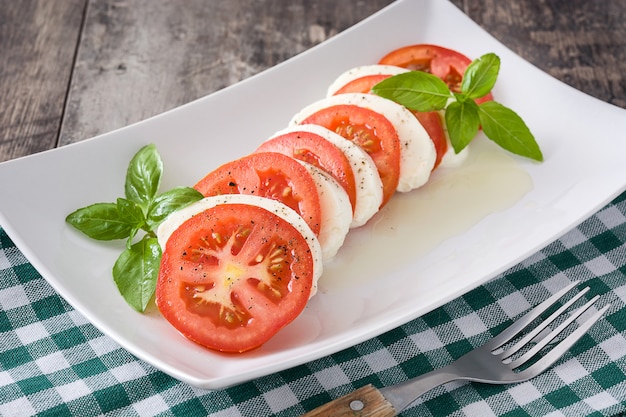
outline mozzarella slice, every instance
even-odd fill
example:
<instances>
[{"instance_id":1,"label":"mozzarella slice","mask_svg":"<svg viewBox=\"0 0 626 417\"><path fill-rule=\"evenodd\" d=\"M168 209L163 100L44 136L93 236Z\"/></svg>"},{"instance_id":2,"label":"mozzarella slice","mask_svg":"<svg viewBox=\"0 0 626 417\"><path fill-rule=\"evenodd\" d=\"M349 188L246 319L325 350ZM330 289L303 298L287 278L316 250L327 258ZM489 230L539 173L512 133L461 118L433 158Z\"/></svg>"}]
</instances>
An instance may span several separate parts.
<instances>
[{"instance_id":1,"label":"mozzarella slice","mask_svg":"<svg viewBox=\"0 0 626 417\"><path fill-rule=\"evenodd\" d=\"M359 146L337 134L319 125L308 124L302 125L291 126L276 133L273 137L280 136L286 133L301 131L314 133L338 147L346 156L350 163L354 175L357 188L356 193L356 202L350 227L353 228L364 225L378 211L383 199L383 186L375 164L371 157Z\"/></svg>"},{"instance_id":2,"label":"mozzarella slice","mask_svg":"<svg viewBox=\"0 0 626 417\"><path fill-rule=\"evenodd\" d=\"M328 97L333 95L343 87L349 83L359 78L375 75L395 75L409 71L409 70L401 67L386 65L366 65L352 68L339 75L329 87L327 91L327 95Z\"/></svg>"},{"instance_id":3,"label":"mozzarella slice","mask_svg":"<svg viewBox=\"0 0 626 417\"><path fill-rule=\"evenodd\" d=\"M321 211L321 228L318 237L322 251L322 258L323 262L327 262L335 256L342 245L349 231L352 220L352 208L348 196L346 192L337 181L324 171L313 165L302 161L298 161L309 170L317 186L320 201Z\"/></svg>"},{"instance_id":4,"label":"mozzarella slice","mask_svg":"<svg viewBox=\"0 0 626 417\"><path fill-rule=\"evenodd\" d=\"M299 124L309 116L323 109L337 105L353 105L372 110L386 117L396 129L400 142L401 149L400 176L397 190L401 192L407 192L423 185L428 180L436 158L436 152L432 141L424 128L410 111L404 107L390 100L371 94L349 93L329 97L310 104L303 109L292 118L290 125Z\"/></svg>"},{"instance_id":5,"label":"mozzarella slice","mask_svg":"<svg viewBox=\"0 0 626 417\"><path fill-rule=\"evenodd\" d=\"M225 195L207 197L177 211L168 216L157 228L157 238L160 246L164 251L167 241L172 233L186 221L195 215L220 204L247 204L257 206L275 214L295 227L301 234L308 244L313 260L313 283L310 298L317 292L317 283L323 272L322 250L318 239L304 220L297 212L279 201L267 198L257 196L240 194L227 194Z\"/></svg>"}]
</instances>

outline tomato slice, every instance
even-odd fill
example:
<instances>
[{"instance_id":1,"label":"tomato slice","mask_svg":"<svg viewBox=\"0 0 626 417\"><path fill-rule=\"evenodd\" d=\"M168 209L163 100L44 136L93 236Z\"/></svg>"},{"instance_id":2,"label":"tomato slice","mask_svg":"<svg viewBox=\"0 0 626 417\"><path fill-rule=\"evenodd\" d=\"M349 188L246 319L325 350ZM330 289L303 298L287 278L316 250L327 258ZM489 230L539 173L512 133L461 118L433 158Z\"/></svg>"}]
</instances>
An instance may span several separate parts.
<instances>
[{"instance_id":1,"label":"tomato slice","mask_svg":"<svg viewBox=\"0 0 626 417\"><path fill-rule=\"evenodd\" d=\"M378 170L383 186L383 199L381 207L385 205L395 192L398 185L400 172L400 143L396 129L389 120L382 115L367 108L349 104L338 104L321 109L305 118L301 124L317 124L337 133L347 139L358 145L370 155Z\"/></svg>"},{"instance_id":2,"label":"tomato slice","mask_svg":"<svg viewBox=\"0 0 626 417\"><path fill-rule=\"evenodd\" d=\"M176 228L167 241L162 257L156 291L156 303L163 316L183 335L205 347L226 352L243 352L260 346L301 313L309 299L314 283L314 261L308 243L300 232L286 220L263 208L247 204L220 204L194 215Z\"/></svg>"},{"instance_id":3,"label":"tomato slice","mask_svg":"<svg viewBox=\"0 0 626 417\"><path fill-rule=\"evenodd\" d=\"M457 51L439 46L430 44L416 44L399 48L390 52L379 61L379 64L386 65L393 65L413 70L417 70L432 73L446 82L452 91L459 93L463 75L467 66L471 63L471 59ZM489 94L477 100L478 103L494 99L490 92Z\"/></svg>"},{"instance_id":4,"label":"tomato slice","mask_svg":"<svg viewBox=\"0 0 626 417\"><path fill-rule=\"evenodd\" d=\"M438 112L413 112L424 128L433 142L437 154L433 170L439 165L448 148L446 136L443 127L443 121ZM383 74L377 74L375 75L370 75L357 78L349 82L338 90L334 95L349 93L361 93L366 94L370 92L373 86L391 75Z\"/></svg>"},{"instance_id":5,"label":"tomato slice","mask_svg":"<svg viewBox=\"0 0 626 417\"><path fill-rule=\"evenodd\" d=\"M372 87L383 80L389 77L391 75L383 74L376 74L374 75L368 75L354 79L346 84L334 93L333 95L348 93L363 93L365 94L370 92Z\"/></svg>"},{"instance_id":6,"label":"tomato slice","mask_svg":"<svg viewBox=\"0 0 626 417\"><path fill-rule=\"evenodd\" d=\"M356 204L356 183L354 175L350 162L342 150L316 133L310 132L303 130L295 130L280 134L263 143L257 148L256 152L277 152L308 163L317 167L327 173L337 181L347 193L353 212Z\"/></svg>"},{"instance_id":7,"label":"tomato slice","mask_svg":"<svg viewBox=\"0 0 626 417\"><path fill-rule=\"evenodd\" d=\"M434 170L438 167L442 160L448 149L448 144L446 135L443 127L444 122L439 112L434 111L432 112L413 112L413 113L427 132L431 139L435 147L436 155L435 163L432 170Z\"/></svg>"},{"instance_id":8,"label":"tomato slice","mask_svg":"<svg viewBox=\"0 0 626 417\"><path fill-rule=\"evenodd\" d=\"M280 201L301 215L316 235L320 233L321 219L321 207L316 185L308 170L293 158L276 152L258 152L227 163L210 172L193 187L205 196L211 196L227 194L247 194L265 197Z\"/></svg>"}]
</instances>

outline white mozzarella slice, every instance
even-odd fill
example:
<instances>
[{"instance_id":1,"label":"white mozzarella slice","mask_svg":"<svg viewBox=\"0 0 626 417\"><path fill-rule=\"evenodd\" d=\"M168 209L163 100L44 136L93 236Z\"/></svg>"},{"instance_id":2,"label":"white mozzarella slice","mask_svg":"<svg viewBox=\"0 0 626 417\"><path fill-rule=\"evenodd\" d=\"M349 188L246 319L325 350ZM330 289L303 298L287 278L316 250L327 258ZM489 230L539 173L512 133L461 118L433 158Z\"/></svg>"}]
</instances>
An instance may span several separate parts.
<instances>
[{"instance_id":1,"label":"white mozzarella slice","mask_svg":"<svg viewBox=\"0 0 626 417\"><path fill-rule=\"evenodd\" d=\"M372 110L386 117L396 129L400 142L400 177L397 191L406 192L422 186L428 180L436 158L436 152L432 141L423 126L408 109L390 100L372 94L350 93L328 97L308 105L294 116L290 122L290 126L299 124L309 116L326 108L338 105L353 105Z\"/></svg>"},{"instance_id":2,"label":"white mozzarella slice","mask_svg":"<svg viewBox=\"0 0 626 417\"><path fill-rule=\"evenodd\" d=\"M410 71L404 68L390 65L366 65L352 68L339 75L329 87L327 91L327 96L332 96L343 87L352 81L363 77L375 75L395 75Z\"/></svg>"},{"instance_id":3,"label":"white mozzarella slice","mask_svg":"<svg viewBox=\"0 0 626 417\"><path fill-rule=\"evenodd\" d=\"M323 272L323 255L319 240L301 216L295 211L279 201L267 198L257 196L240 194L228 194L217 196L207 197L181 209L173 213L162 222L157 229L157 238L160 246L164 249L168 240L172 233L186 221L195 215L220 204L248 204L262 208L278 216L292 225L298 230L308 244L313 260L313 283L310 298L317 292L317 283Z\"/></svg>"},{"instance_id":4,"label":"white mozzarella slice","mask_svg":"<svg viewBox=\"0 0 626 417\"><path fill-rule=\"evenodd\" d=\"M327 262L335 256L342 245L349 231L352 220L352 208L347 193L339 183L327 173L315 166L306 162L298 161L309 170L317 186L321 209L321 227L318 237L322 251L322 258L323 262Z\"/></svg>"},{"instance_id":5,"label":"white mozzarella slice","mask_svg":"<svg viewBox=\"0 0 626 417\"><path fill-rule=\"evenodd\" d=\"M301 131L313 133L318 135L336 146L345 154L349 161L354 175L356 186L356 202L352 219L351 228L362 226L378 211L383 199L383 186L375 164L371 157L359 146L337 134L319 125L308 124L302 125L291 126L276 133L273 137L279 136L287 133Z\"/></svg>"}]
</instances>

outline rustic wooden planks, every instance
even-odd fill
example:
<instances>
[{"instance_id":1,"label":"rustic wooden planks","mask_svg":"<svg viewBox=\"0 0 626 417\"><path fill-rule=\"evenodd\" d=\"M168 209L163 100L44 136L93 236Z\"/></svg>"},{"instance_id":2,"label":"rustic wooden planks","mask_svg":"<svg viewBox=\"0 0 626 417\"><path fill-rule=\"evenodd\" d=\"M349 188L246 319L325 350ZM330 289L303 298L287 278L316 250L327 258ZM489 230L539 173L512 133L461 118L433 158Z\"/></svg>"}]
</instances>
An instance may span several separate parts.
<instances>
[{"instance_id":1,"label":"rustic wooden planks","mask_svg":"<svg viewBox=\"0 0 626 417\"><path fill-rule=\"evenodd\" d=\"M550 74L580 90L607 102L626 108L626 2L619 0L590 1L586 0L493 0L473 1L465 0L463 10L473 19L502 42L524 58Z\"/></svg>"},{"instance_id":2,"label":"rustic wooden planks","mask_svg":"<svg viewBox=\"0 0 626 417\"><path fill-rule=\"evenodd\" d=\"M0 0L0 162L74 142L139 121L220 89L278 63L326 39L389 4L393 0L257 0L253 1L207 0L187 0L183 3L159 0ZM626 2L619 0L596 2L585 0L451 0L465 13L521 56L558 78L585 92L621 107L626 107Z\"/></svg>"},{"instance_id":3,"label":"rustic wooden planks","mask_svg":"<svg viewBox=\"0 0 626 417\"><path fill-rule=\"evenodd\" d=\"M0 5L0 162L55 147L63 113L65 97L69 82L75 53L79 38L85 0L21 0L19 1L2 1Z\"/></svg>"},{"instance_id":4,"label":"rustic wooden planks","mask_svg":"<svg viewBox=\"0 0 626 417\"><path fill-rule=\"evenodd\" d=\"M65 118L60 135L60 144L71 143L133 123L193 100L250 76L309 48L370 15L391 2L391 0L361 1L342 0L306 1L259 0L246 2L189 0L182 3L163 0L128 0L123 2L92 0L87 10L85 28L78 55Z\"/></svg>"}]
</instances>

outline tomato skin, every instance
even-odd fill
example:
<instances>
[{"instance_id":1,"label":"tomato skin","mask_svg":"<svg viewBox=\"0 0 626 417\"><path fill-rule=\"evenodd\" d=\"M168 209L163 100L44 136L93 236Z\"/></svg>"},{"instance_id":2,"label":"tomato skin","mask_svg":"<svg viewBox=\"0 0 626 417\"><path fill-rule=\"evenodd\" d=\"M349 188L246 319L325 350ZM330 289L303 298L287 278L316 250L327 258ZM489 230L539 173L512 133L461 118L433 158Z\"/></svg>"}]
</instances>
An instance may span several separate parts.
<instances>
[{"instance_id":1,"label":"tomato skin","mask_svg":"<svg viewBox=\"0 0 626 417\"><path fill-rule=\"evenodd\" d=\"M431 112L413 112L413 113L422 125L429 135L435 147L436 155L435 163L432 170L434 170L438 167L447 151L448 147L447 138L443 128L444 122L442 117L438 112L435 111Z\"/></svg>"},{"instance_id":2,"label":"tomato skin","mask_svg":"<svg viewBox=\"0 0 626 417\"><path fill-rule=\"evenodd\" d=\"M386 65L392 65L413 70L417 70L431 73L446 82L452 91L456 92L460 92L461 81L466 68L472 61L466 56L454 50L439 46L430 44L414 44L395 49L384 56L380 59L379 64ZM475 101L479 104L483 102L493 100L493 95L490 93Z\"/></svg>"},{"instance_id":3,"label":"tomato skin","mask_svg":"<svg viewBox=\"0 0 626 417\"><path fill-rule=\"evenodd\" d=\"M318 236L321 225L321 213L320 202L315 183L308 170L292 158L283 154L272 152L258 152L243 157L225 164L210 172L193 187L207 197L225 194L248 194L271 198L282 202L300 214L310 226L314 233Z\"/></svg>"},{"instance_id":4,"label":"tomato skin","mask_svg":"<svg viewBox=\"0 0 626 417\"><path fill-rule=\"evenodd\" d=\"M381 207L385 205L395 192L398 185L400 172L400 142L395 127L382 115L367 108L346 104L334 105L318 111L304 119L300 124L317 124L337 133L347 139L360 146L371 156L378 169L383 185L383 199Z\"/></svg>"},{"instance_id":5,"label":"tomato skin","mask_svg":"<svg viewBox=\"0 0 626 417\"><path fill-rule=\"evenodd\" d=\"M372 87L381 81L389 77L391 75L381 74L377 74L375 75L370 75L357 78L346 84L334 93L333 95L348 93L370 93Z\"/></svg>"},{"instance_id":6,"label":"tomato skin","mask_svg":"<svg viewBox=\"0 0 626 417\"><path fill-rule=\"evenodd\" d=\"M163 252L156 290L156 303L163 316L184 336L203 346L223 352L243 352L256 348L264 343L299 315L307 303L313 284L313 259L307 243L301 233L287 221L265 209L247 204L221 204L191 217L172 233Z\"/></svg>"},{"instance_id":7,"label":"tomato skin","mask_svg":"<svg viewBox=\"0 0 626 417\"><path fill-rule=\"evenodd\" d=\"M420 112L412 111L427 132L435 147L436 153L436 158L433 170L439 165L448 148L446 136L443 127L443 121L438 112ZM371 92L372 87L379 82L391 76L386 74L378 74L358 78L341 87L334 95L349 93L362 93L366 94Z\"/></svg>"},{"instance_id":8,"label":"tomato skin","mask_svg":"<svg viewBox=\"0 0 626 417\"><path fill-rule=\"evenodd\" d=\"M342 187L347 193L353 212L356 204L356 183L350 162L343 152L337 147L317 134L312 132L302 131L294 131L280 134L261 144L255 152L278 152L299 160L309 163L321 169L331 175Z\"/></svg>"}]
</instances>

